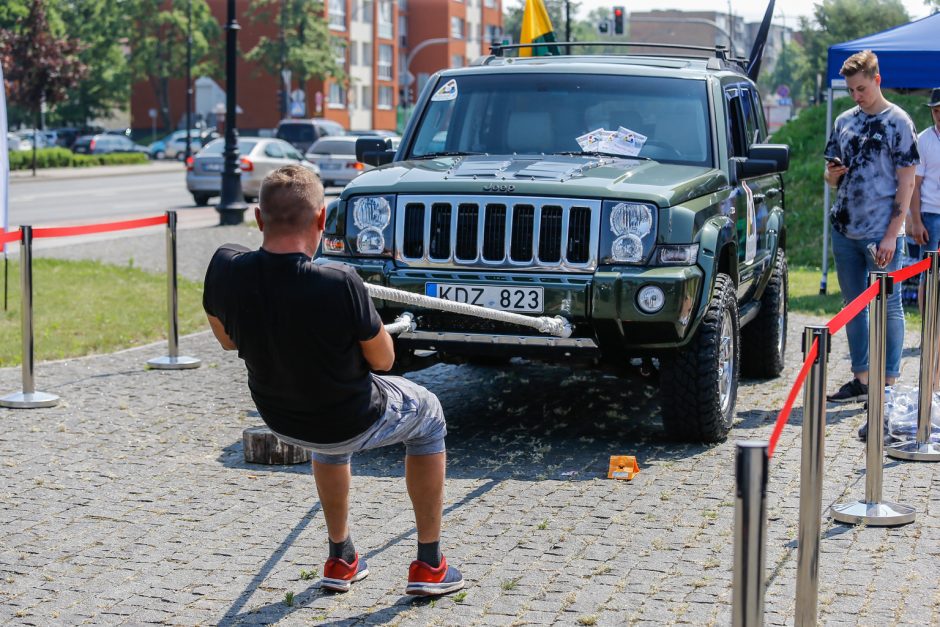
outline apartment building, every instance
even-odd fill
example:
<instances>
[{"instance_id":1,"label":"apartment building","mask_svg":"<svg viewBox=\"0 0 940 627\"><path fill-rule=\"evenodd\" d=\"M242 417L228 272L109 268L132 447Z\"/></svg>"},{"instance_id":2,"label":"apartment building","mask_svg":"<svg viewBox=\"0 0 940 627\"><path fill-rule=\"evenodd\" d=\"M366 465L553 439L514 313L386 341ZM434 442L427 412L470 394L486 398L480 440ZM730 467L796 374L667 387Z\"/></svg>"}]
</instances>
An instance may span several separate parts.
<instances>
[{"instance_id":1,"label":"apartment building","mask_svg":"<svg viewBox=\"0 0 940 627\"><path fill-rule=\"evenodd\" d=\"M409 94L408 86L421 88L431 74L441 69L464 65L488 51L489 43L501 36L502 0L323 0L325 15L334 43L334 53L346 76L341 79L307 79L301 87L295 75L290 80L290 115L297 117L321 117L334 120L350 129L396 129L403 97ZM271 75L241 57L238 62L238 124L243 133L265 133L276 126L281 116L277 94L284 80ZM223 123L225 94L224 79L194 76L196 117L211 126ZM150 112L158 106L149 82L139 82L132 87L131 126L143 132L151 128ZM238 2L239 49L250 50L261 36L277 38L278 24L251 21L243 14L248 2ZM169 117L175 127L182 128L185 112L185 87L183 79L169 81ZM222 26L227 22L227 0L207 0L213 14ZM222 38L216 45L225 46Z\"/></svg>"},{"instance_id":2,"label":"apartment building","mask_svg":"<svg viewBox=\"0 0 940 627\"><path fill-rule=\"evenodd\" d=\"M502 34L502 0L400 0L407 31L402 43L403 71L402 77L403 95L412 103L431 75L442 69L465 66L481 55L489 53L489 44L500 39Z\"/></svg>"}]
</instances>

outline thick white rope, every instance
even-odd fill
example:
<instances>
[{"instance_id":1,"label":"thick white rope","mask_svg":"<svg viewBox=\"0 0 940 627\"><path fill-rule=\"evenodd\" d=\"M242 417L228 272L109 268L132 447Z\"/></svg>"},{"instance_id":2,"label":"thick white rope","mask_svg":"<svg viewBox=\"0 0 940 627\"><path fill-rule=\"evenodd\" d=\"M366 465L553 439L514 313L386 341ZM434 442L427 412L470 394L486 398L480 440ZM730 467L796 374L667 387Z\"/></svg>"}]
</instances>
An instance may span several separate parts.
<instances>
[{"instance_id":1,"label":"thick white rope","mask_svg":"<svg viewBox=\"0 0 940 627\"><path fill-rule=\"evenodd\" d=\"M392 323L385 325L385 330L391 335L397 335L406 331L413 331L416 326L413 315L409 312L404 312Z\"/></svg>"},{"instance_id":2,"label":"thick white rope","mask_svg":"<svg viewBox=\"0 0 940 627\"><path fill-rule=\"evenodd\" d=\"M570 337L572 330L570 323L564 318L560 316L550 317L544 316L534 317L462 303L440 299L368 283L366 287L370 294L374 298L461 314L533 328L540 332L564 338ZM399 324L397 319L393 324Z\"/></svg>"}]
</instances>

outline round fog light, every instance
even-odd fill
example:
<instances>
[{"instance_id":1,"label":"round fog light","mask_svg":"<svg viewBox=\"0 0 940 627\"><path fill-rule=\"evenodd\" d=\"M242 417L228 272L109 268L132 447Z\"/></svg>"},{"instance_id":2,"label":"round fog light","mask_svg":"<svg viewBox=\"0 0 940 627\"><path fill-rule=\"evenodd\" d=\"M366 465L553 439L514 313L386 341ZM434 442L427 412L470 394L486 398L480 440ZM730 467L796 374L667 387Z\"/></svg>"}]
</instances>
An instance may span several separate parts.
<instances>
[{"instance_id":1,"label":"round fog light","mask_svg":"<svg viewBox=\"0 0 940 627\"><path fill-rule=\"evenodd\" d=\"M665 303L665 298L663 290L656 286L649 285L644 287L638 292L637 299L637 304L642 311L650 314L655 313L662 309Z\"/></svg>"}]
</instances>

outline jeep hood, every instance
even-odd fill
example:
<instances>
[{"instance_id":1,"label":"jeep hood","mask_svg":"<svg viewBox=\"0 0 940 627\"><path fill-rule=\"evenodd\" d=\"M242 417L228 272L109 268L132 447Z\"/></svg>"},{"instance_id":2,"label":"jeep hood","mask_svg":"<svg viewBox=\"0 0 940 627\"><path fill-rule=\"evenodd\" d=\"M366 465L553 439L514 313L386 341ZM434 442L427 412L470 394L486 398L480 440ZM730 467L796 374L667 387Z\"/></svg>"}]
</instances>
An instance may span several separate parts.
<instances>
[{"instance_id":1,"label":"jeep hood","mask_svg":"<svg viewBox=\"0 0 940 627\"><path fill-rule=\"evenodd\" d=\"M725 173L715 168L664 163L620 157L594 156L551 156L475 155L396 162L365 172L350 183L342 193L342 197L369 193L506 195L628 199L653 203L662 207L672 206L728 187L728 180Z\"/></svg>"}]
</instances>

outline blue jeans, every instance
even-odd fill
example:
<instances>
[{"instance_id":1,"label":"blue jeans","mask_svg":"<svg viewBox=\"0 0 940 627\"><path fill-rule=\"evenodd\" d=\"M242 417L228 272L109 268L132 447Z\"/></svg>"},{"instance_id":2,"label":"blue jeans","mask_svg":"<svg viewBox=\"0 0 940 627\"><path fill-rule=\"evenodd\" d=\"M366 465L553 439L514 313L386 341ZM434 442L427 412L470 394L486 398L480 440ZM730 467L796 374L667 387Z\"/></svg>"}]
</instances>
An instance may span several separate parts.
<instances>
[{"instance_id":1,"label":"blue jeans","mask_svg":"<svg viewBox=\"0 0 940 627\"><path fill-rule=\"evenodd\" d=\"M940 214L929 212L921 213L923 223L928 232L928 240L926 245L922 246L922 252L937 250L940 243Z\"/></svg>"},{"instance_id":2,"label":"blue jeans","mask_svg":"<svg viewBox=\"0 0 940 627\"><path fill-rule=\"evenodd\" d=\"M839 285L846 304L852 301L868 287L868 273L872 271L892 272L900 268L904 238L898 237L896 253L889 265L883 269L877 266L866 248L869 243L879 244L881 239L849 239L833 229L832 243ZM887 308L886 361L885 376L889 378L899 377L905 327L900 285L896 285L893 293L888 296ZM869 368L869 344L868 311L867 307L845 327L849 346L853 373L867 372Z\"/></svg>"}]
</instances>

